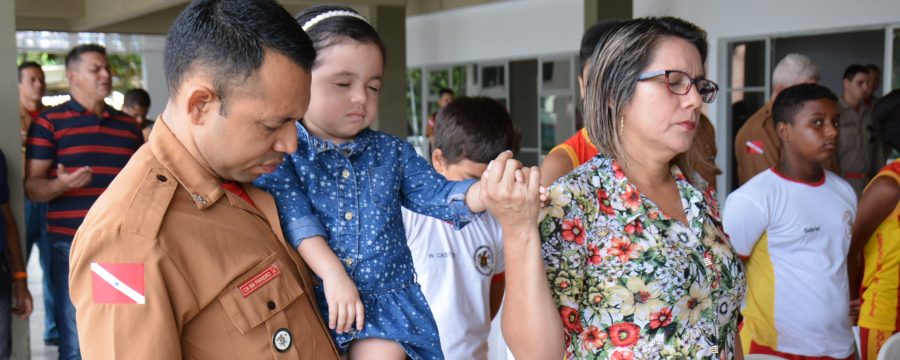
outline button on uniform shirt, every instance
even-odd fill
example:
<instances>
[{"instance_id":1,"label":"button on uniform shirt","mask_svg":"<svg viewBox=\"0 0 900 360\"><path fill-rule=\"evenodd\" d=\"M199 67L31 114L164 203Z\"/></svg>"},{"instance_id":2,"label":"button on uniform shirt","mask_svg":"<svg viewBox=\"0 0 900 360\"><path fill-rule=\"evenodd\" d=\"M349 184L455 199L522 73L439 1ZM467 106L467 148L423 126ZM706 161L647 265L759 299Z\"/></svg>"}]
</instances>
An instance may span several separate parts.
<instances>
[{"instance_id":1,"label":"button on uniform shirt","mask_svg":"<svg viewBox=\"0 0 900 360\"><path fill-rule=\"evenodd\" d=\"M142 147L91 209L72 245L70 291L75 306L82 354L87 359L338 359L337 353L315 308L309 269L296 253L286 245L280 230L274 202L270 196L249 185L242 186L251 202L244 199L234 184L221 187L221 181L194 160L163 122L158 122L147 146Z\"/></svg>"},{"instance_id":2,"label":"button on uniform shirt","mask_svg":"<svg viewBox=\"0 0 900 360\"><path fill-rule=\"evenodd\" d=\"M55 107L45 110L30 127L26 147L26 158L30 160L52 160L51 170L48 179L57 178L57 164L63 164L67 171L74 171L83 166L89 166L92 171L92 181L84 187L67 191L48 203L47 224L47 236L50 241L70 241L92 205L143 142L142 134L135 120L126 114L105 105L102 114L96 114L86 109L73 99Z\"/></svg>"}]
</instances>

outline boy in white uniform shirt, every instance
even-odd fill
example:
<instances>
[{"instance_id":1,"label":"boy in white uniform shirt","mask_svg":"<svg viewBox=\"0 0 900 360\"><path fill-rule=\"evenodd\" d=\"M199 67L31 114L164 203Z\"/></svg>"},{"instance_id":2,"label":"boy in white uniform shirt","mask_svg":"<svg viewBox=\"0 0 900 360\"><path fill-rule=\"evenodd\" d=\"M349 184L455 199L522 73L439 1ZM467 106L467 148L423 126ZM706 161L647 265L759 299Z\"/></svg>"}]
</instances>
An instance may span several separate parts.
<instances>
[{"instance_id":1,"label":"boy in white uniform shirt","mask_svg":"<svg viewBox=\"0 0 900 360\"><path fill-rule=\"evenodd\" d=\"M404 209L402 216L419 283L437 322L442 349L447 359L487 359L491 321L500 307L504 289L504 268L501 227L487 211L461 230L454 229L454 225ZM505 150L518 151L518 136L509 114L503 105L490 98L458 98L440 110L434 135L435 147L432 153L432 162L435 170L450 180L479 179L491 160Z\"/></svg>"},{"instance_id":2,"label":"boy in white uniform shirt","mask_svg":"<svg viewBox=\"0 0 900 360\"><path fill-rule=\"evenodd\" d=\"M816 84L801 84L784 89L774 101L772 111L777 133L782 143L782 155L777 165L755 176L728 197L723 215L724 229L738 254L745 259L748 289L743 310L744 324L740 335L745 354L767 354L789 359L847 359L853 355L854 341L848 319L850 311L847 265L851 226L856 212L856 196L849 184L834 173L824 170L824 166L835 154L838 136L838 113L836 96L828 89Z\"/></svg>"}]
</instances>

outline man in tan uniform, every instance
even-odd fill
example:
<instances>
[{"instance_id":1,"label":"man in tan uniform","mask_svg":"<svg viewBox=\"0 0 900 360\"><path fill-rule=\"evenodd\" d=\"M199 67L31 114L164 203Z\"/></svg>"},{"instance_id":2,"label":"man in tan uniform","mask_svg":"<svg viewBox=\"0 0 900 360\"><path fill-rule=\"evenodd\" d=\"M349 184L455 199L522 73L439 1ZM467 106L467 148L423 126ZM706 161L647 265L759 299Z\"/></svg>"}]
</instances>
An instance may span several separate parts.
<instances>
[{"instance_id":1,"label":"man in tan uniform","mask_svg":"<svg viewBox=\"0 0 900 360\"><path fill-rule=\"evenodd\" d=\"M314 303L310 270L283 239L273 198L246 183L275 168L285 153L297 150L295 119L303 117L309 102L310 71L316 55L311 41L289 14L272 0L202 0L193 2L174 22L166 43L165 70L171 96L147 144L137 152L89 212L71 247L70 293L77 310L78 331L85 359L338 359L338 355Z\"/></svg>"},{"instance_id":2,"label":"man in tan uniform","mask_svg":"<svg viewBox=\"0 0 900 360\"><path fill-rule=\"evenodd\" d=\"M778 162L781 154L781 145L774 126L772 111L772 104L779 93L785 88L802 83L818 83L820 76L818 68L808 57L798 54L787 54L775 67L772 78L773 92L768 102L748 119L737 133L734 143L734 152L737 162L739 185L746 183L749 179L763 171L772 167ZM832 171L836 171L835 163L827 167Z\"/></svg>"},{"instance_id":3,"label":"man in tan uniform","mask_svg":"<svg viewBox=\"0 0 900 360\"><path fill-rule=\"evenodd\" d=\"M882 145L875 136L871 118L872 106L866 105L865 98L869 93L871 84L869 76L869 72L864 66L855 64L847 67L842 78L843 93L839 100L838 105L840 116L839 140L837 153L844 179L851 185L858 197L876 172L885 164L885 157L882 150Z\"/></svg>"}]
</instances>

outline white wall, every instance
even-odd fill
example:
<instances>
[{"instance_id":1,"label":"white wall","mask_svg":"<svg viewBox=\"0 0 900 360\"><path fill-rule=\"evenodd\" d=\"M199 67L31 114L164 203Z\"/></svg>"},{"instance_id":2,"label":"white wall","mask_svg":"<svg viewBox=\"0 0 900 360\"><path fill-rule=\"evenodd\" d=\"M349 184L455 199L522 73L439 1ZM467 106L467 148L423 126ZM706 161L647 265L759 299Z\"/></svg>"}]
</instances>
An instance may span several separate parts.
<instances>
[{"instance_id":1,"label":"white wall","mask_svg":"<svg viewBox=\"0 0 900 360\"><path fill-rule=\"evenodd\" d=\"M633 17L670 15L680 17L695 23L708 31L709 53L707 64L709 77L723 84L726 80L725 53L720 54L720 49L726 41L752 37L769 36L787 36L848 31L877 28L889 24L900 24L900 0L886 0L849 1L843 0L764 0L742 1L702 0L633 0ZM726 159L730 159L725 135L730 132L725 123L725 103L721 97L715 107L706 111L717 128L718 163L719 167L725 169ZM720 176L718 187L726 190L726 176ZM725 196L724 190L720 195Z\"/></svg>"},{"instance_id":2,"label":"white wall","mask_svg":"<svg viewBox=\"0 0 900 360\"><path fill-rule=\"evenodd\" d=\"M531 57L548 54L577 52L584 27L584 0L520 0L516 1L504 1L415 16L407 18L407 67L413 67L501 59Z\"/></svg>"}]
</instances>

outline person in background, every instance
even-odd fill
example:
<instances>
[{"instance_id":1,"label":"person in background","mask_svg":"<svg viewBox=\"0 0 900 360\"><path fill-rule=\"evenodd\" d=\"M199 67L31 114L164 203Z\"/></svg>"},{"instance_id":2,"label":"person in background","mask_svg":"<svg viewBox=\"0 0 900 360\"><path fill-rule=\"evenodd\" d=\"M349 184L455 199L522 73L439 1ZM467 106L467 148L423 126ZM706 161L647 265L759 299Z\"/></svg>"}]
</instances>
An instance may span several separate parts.
<instances>
[{"instance_id":1,"label":"person in background","mask_svg":"<svg viewBox=\"0 0 900 360\"><path fill-rule=\"evenodd\" d=\"M858 288L861 301L858 322L860 329L861 360L875 359L880 349L889 338L900 331L900 282L900 188L900 160L894 160L879 171L864 191L859 201L858 210L852 233L853 242L848 260L849 264L851 295L855 296ZM900 148L900 90L894 90L880 99L873 108L872 117L875 132L881 141L895 150ZM864 270L861 280L858 267L860 254L864 260Z\"/></svg>"},{"instance_id":2,"label":"person in background","mask_svg":"<svg viewBox=\"0 0 900 360\"><path fill-rule=\"evenodd\" d=\"M781 143L776 132L774 122L772 118L772 104L779 93L787 87L803 83L818 83L820 75L817 65L809 58L800 54L793 53L787 55L779 61L774 70L772 76L773 92L768 102L748 119L737 133L734 143L734 152L737 163L738 179L738 185L742 185L756 175L776 165L781 158ZM827 169L834 172L838 171L836 162L832 161L825 165Z\"/></svg>"},{"instance_id":3,"label":"person in background","mask_svg":"<svg viewBox=\"0 0 900 360\"><path fill-rule=\"evenodd\" d=\"M441 88L438 93L439 97L437 102L438 110L432 113L428 118L426 128L426 137L428 138L430 149L434 149L434 134L437 118L437 113L454 99L455 95L454 91L448 88Z\"/></svg>"},{"instance_id":4,"label":"person in background","mask_svg":"<svg viewBox=\"0 0 900 360\"><path fill-rule=\"evenodd\" d=\"M144 141L149 140L149 134L154 123L146 117L147 116L151 103L150 95L145 89L136 88L127 91L124 96L122 111L131 116L137 121L142 130Z\"/></svg>"},{"instance_id":5,"label":"person in background","mask_svg":"<svg viewBox=\"0 0 900 360\"><path fill-rule=\"evenodd\" d=\"M16 316L23 320L29 317L33 309L32 298L27 286L27 275L25 265L23 260L18 230L10 205L7 164L5 156L0 150L0 360L9 360L12 352L12 335L11 326L12 316ZM14 299L16 306L11 306Z\"/></svg>"},{"instance_id":6,"label":"person in background","mask_svg":"<svg viewBox=\"0 0 900 360\"><path fill-rule=\"evenodd\" d=\"M854 340L847 317L857 308L850 303L847 260L851 228L856 210L856 197L850 185L837 175L824 168L836 151L839 132L837 98L829 89L817 84L799 84L781 91L771 107L777 133L781 142L781 158L776 166L757 175L728 196L722 217L725 231L738 255L745 259L748 288L746 301L742 311L744 320L740 335L745 354L766 354L794 360L822 357L826 359L850 359L854 351Z\"/></svg>"},{"instance_id":7,"label":"person in background","mask_svg":"<svg viewBox=\"0 0 900 360\"><path fill-rule=\"evenodd\" d=\"M469 225L458 230L451 224L438 219L413 212L403 207L402 214L407 240L414 262L417 278L437 324L443 353L447 359L488 359L488 337L491 331L491 321L499 310L504 290L504 263L501 230L494 217L486 213L478 215ZM518 134L504 105L489 97L458 98L440 110L434 134L435 148L432 152L432 165L437 172L452 181L480 178L490 162L507 149L517 153L519 146Z\"/></svg>"},{"instance_id":8,"label":"person in background","mask_svg":"<svg viewBox=\"0 0 900 360\"><path fill-rule=\"evenodd\" d=\"M864 99L869 93L871 84L869 71L863 66L855 64L847 67L843 75L842 85L843 93L839 100L838 105L840 113L840 130L837 157L842 177L853 187L856 194L860 196L863 190L877 170L884 165L885 156L882 150L882 145L876 138L872 124L871 114L872 106L866 105Z\"/></svg>"},{"instance_id":9,"label":"person in background","mask_svg":"<svg viewBox=\"0 0 900 360\"><path fill-rule=\"evenodd\" d=\"M869 75L868 79L869 83L867 91L863 101L864 101L867 106L872 106L876 103L879 98L876 94L880 89L881 83L881 71L880 67L874 64L869 64L864 66L865 67Z\"/></svg>"},{"instance_id":10,"label":"person in background","mask_svg":"<svg viewBox=\"0 0 900 360\"><path fill-rule=\"evenodd\" d=\"M75 46L66 57L66 75L70 86L71 100L45 110L30 127L26 147L26 169L25 194L34 202L48 202L47 221L47 235L51 250L50 276L52 276L55 317L60 336L59 347L60 359L80 359L75 312L69 296L69 258L72 239L89 209L143 142L141 131L133 118L107 105L103 99L110 95L112 75L104 47L92 43Z\"/></svg>"},{"instance_id":11,"label":"person in background","mask_svg":"<svg viewBox=\"0 0 900 360\"><path fill-rule=\"evenodd\" d=\"M25 234L26 242L25 261L30 258L31 251L35 244L39 251L39 261L43 273L42 280L44 309L49 310L44 313L44 328L43 339L46 346L56 346L59 342L59 333L55 323L54 306L53 286L50 268L50 245L46 235L47 229L46 216L47 204L43 202L33 202L26 195L25 202ZM45 75L40 65L35 62L24 62L18 66L19 81L18 85L19 95L19 108L23 153L24 155L28 131L31 125L44 109L42 101L46 88Z\"/></svg>"}]
</instances>

